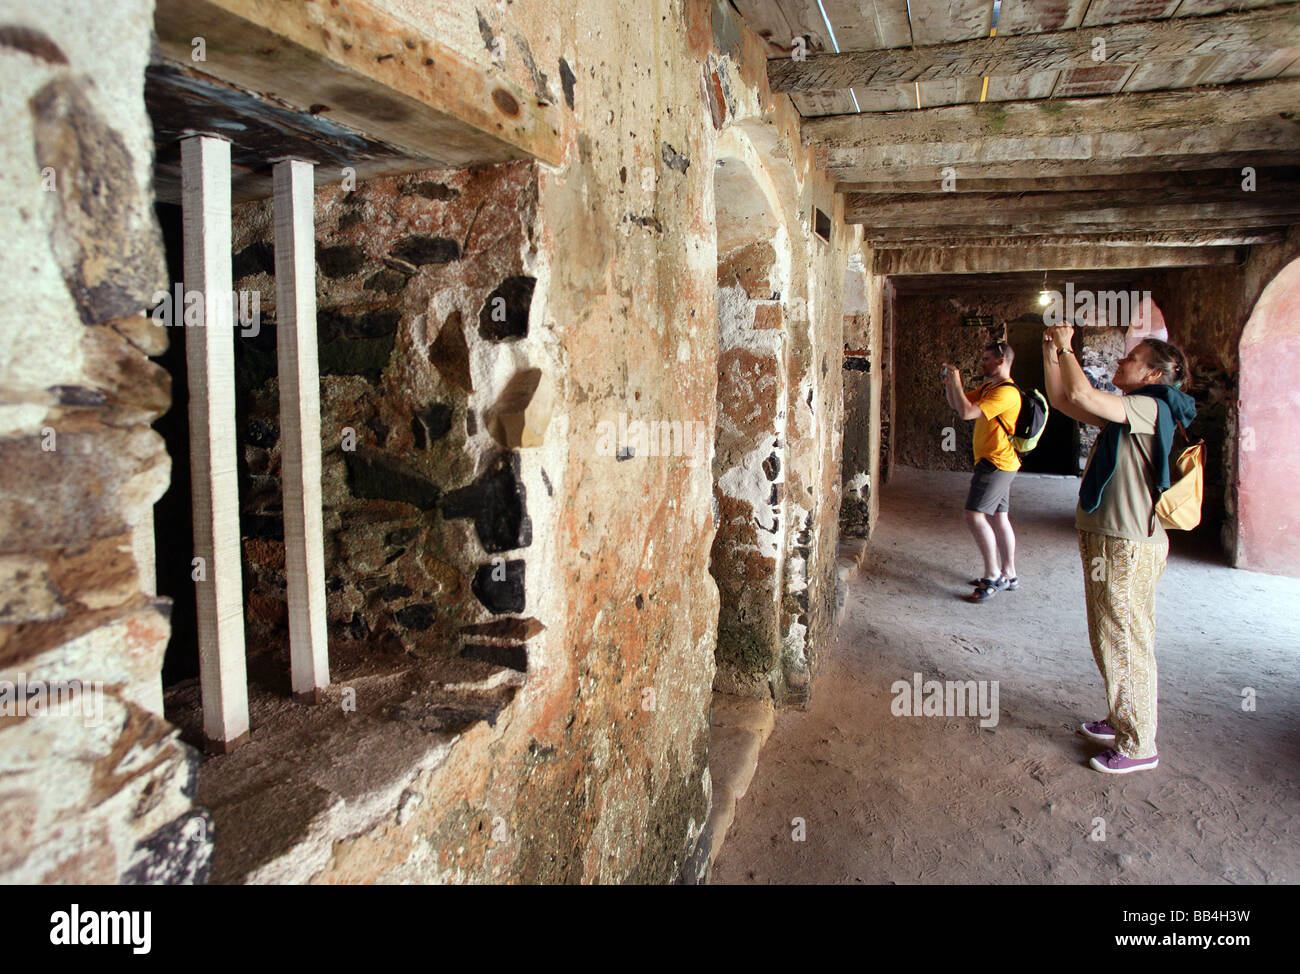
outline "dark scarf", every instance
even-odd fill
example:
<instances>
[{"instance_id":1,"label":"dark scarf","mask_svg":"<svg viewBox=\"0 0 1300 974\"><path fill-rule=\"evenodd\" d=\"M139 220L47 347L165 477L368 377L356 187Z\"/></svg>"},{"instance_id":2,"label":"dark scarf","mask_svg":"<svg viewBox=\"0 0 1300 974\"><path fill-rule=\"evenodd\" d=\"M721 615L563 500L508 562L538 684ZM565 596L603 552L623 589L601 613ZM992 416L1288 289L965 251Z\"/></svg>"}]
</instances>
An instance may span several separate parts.
<instances>
[{"instance_id":1,"label":"dark scarf","mask_svg":"<svg viewBox=\"0 0 1300 974\"><path fill-rule=\"evenodd\" d=\"M1175 424L1181 424L1185 429L1196 416L1195 401L1188 395L1170 385L1152 383L1129 394L1151 396L1168 408L1157 408L1158 415L1155 430L1155 447L1152 458L1159 491L1167 490L1170 484L1168 456L1172 447ZM1093 513L1100 504L1103 493L1117 466L1120 439L1128 425L1124 423L1112 422L1107 424L1099 436L1090 465L1081 485L1079 496L1082 509L1087 513Z\"/></svg>"}]
</instances>

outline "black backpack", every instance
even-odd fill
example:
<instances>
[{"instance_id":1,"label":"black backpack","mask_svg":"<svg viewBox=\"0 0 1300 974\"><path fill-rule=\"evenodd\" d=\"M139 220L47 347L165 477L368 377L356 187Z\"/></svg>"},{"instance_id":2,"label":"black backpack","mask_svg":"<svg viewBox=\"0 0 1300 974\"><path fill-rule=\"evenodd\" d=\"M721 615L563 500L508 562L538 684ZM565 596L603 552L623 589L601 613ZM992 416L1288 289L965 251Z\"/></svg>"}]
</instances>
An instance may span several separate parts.
<instances>
[{"instance_id":1,"label":"black backpack","mask_svg":"<svg viewBox=\"0 0 1300 974\"><path fill-rule=\"evenodd\" d=\"M1039 389L1033 389L1026 393L1012 380L1005 380L992 388L1009 384L1020 394L1021 404L1014 431L1009 430L999 415L997 421L1009 438L1018 455L1024 456L1035 448L1044 430L1050 410L1045 396Z\"/></svg>"}]
</instances>

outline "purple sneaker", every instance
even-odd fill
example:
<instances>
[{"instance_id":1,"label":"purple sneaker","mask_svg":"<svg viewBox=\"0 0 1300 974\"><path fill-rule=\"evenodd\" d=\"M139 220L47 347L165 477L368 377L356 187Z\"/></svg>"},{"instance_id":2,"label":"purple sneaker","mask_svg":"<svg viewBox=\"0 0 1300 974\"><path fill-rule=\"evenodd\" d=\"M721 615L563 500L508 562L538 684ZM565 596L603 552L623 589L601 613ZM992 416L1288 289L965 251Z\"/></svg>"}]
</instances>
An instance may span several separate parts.
<instances>
[{"instance_id":1,"label":"purple sneaker","mask_svg":"<svg viewBox=\"0 0 1300 974\"><path fill-rule=\"evenodd\" d=\"M1106 719L1098 721L1086 722L1079 727L1083 734L1093 740L1106 743L1113 743L1116 739L1116 732Z\"/></svg>"},{"instance_id":2,"label":"purple sneaker","mask_svg":"<svg viewBox=\"0 0 1300 974\"><path fill-rule=\"evenodd\" d=\"M1126 757L1114 749L1110 749L1091 759L1090 764L1092 768L1100 772L1112 774L1122 774L1153 769L1158 766L1158 757L1154 756L1144 759L1135 759Z\"/></svg>"}]
</instances>

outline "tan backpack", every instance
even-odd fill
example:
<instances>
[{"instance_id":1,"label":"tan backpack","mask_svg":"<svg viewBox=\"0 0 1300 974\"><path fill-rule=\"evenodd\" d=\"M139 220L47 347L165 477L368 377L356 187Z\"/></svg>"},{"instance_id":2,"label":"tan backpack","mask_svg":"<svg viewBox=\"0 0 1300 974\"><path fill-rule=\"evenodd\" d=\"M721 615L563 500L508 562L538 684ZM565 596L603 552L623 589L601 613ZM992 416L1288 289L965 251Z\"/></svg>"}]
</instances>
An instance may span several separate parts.
<instances>
[{"instance_id":1,"label":"tan backpack","mask_svg":"<svg viewBox=\"0 0 1300 974\"><path fill-rule=\"evenodd\" d=\"M1203 439L1192 443L1182 424L1176 424L1179 431L1190 445L1183 451L1172 466L1170 487L1162 492L1152 489L1154 508L1149 533L1154 533L1154 522L1157 518L1166 529L1190 530L1200 524L1204 485L1205 443ZM1154 467L1150 457L1142 449L1143 455L1154 475ZM1143 444L1138 440L1140 451Z\"/></svg>"}]
</instances>

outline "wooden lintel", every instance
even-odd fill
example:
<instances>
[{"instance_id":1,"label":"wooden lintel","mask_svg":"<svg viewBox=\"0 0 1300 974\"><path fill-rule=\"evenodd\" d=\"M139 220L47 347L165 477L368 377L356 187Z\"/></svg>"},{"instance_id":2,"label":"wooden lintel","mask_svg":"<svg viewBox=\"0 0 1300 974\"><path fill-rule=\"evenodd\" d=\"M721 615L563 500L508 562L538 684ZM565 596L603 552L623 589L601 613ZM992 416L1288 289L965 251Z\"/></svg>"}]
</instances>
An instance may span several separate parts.
<instances>
[{"instance_id":1,"label":"wooden lintel","mask_svg":"<svg viewBox=\"0 0 1300 974\"><path fill-rule=\"evenodd\" d=\"M157 0L155 24L162 53L168 58L263 95L271 95L298 110L321 114L362 134L450 168L531 157L556 166L563 158L557 108L513 84L493 68L469 60L364 0L299 0ZM203 38L203 61L193 61L194 38Z\"/></svg>"},{"instance_id":2,"label":"wooden lintel","mask_svg":"<svg viewBox=\"0 0 1300 974\"><path fill-rule=\"evenodd\" d=\"M800 61L788 56L768 61L768 78L773 92L814 92L964 78L1026 76L1038 73L1112 65L1142 65L1203 57L1270 52L1300 45L1300 4L1290 3L1258 10L1214 14L1209 16L1133 22L978 38L928 46L811 55Z\"/></svg>"},{"instance_id":3,"label":"wooden lintel","mask_svg":"<svg viewBox=\"0 0 1300 974\"><path fill-rule=\"evenodd\" d=\"M845 199L845 220L895 226L936 224L951 225L983 225L1032 221L1095 222L1100 214L1121 214L1131 221L1147 214L1153 219L1175 219L1183 216L1288 215L1300 210L1300 193L1297 186L1278 187L1267 192L1247 191L1239 185L1229 189L1191 188L1154 194L1147 190L1113 191L1108 190L1056 193L959 194L911 194L900 199L881 194L849 194Z\"/></svg>"},{"instance_id":4,"label":"wooden lintel","mask_svg":"<svg viewBox=\"0 0 1300 974\"><path fill-rule=\"evenodd\" d=\"M1142 220L1137 222L1117 220L1094 223L1074 223L1066 227L1049 222L1028 222L1000 225L904 227L884 227L868 223L864 225L864 239L871 241L951 240L958 242L965 238L993 235L1054 237L1064 234L1082 236L1172 231L1211 230L1238 233L1252 229L1278 229L1297 224L1300 218L1267 216L1239 217L1164 221Z\"/></svg>"},{"instance_id":5,"label":"wooden lintel","mask_svg":"<svg viewBox=\"0 0 1300 974\"><path fill-rule=\"evenodd\" d=\"M893 237L883 246L894 249L935 247L944 248L980 248L999 249L1033 247L1124 248L1141 247L1151 249L1239 247L1282 242L1285 238L1285 231L1277 229L1235 230L1212 229L1190 230L1163 230L1085 235L1058 231L1039 235L1023 234L1012 235L988 234L951 236L941 228L927 228L911 238Z\"/></svg>"},{"instance_id":6,"label":"wooden lintel","mask_svg":"<svg viewBox=\"0 0 1300 974\"><path fill-rule=\"evenodd\" d=\"M876 148L932 144L977 143L982 140L1081 139L1120 132L1147 137L1160 130L1203 129L1219 126L1241 127L1253 122L1286 121L1293 138L1291 149L1300 143L1300 123L1295 117L1300 98L1300 79L1287 79L1189 90L1138 92L1066 99L1036 99L956 105L901 112L869 113L809 118L802 123L802 137L827 149ZM1229 139L1223 150L1240 148Z\"/></svg>"},{"instance_id":7,"label":"wooden lintel","mask_svg":"<svg viewBox=\"0 0 1300 974\"><path fill-rule=\"evenodd\" d=\"M862 193L879 195L881 201L899 201L904 195L921 194L951 198L950 194L1030 193L1035 194L1119 190L1160 190L1162 199L1165 192L1194 188L1226 189L1243 187L1246 180L1241 167L1226 167L1204 170L1141 172L1122 174L1085 174L1032 178L955 178L947 180L937 173L923 181L882 180L865 182L840 182L835 189L841 194ZM1255 188L1261 192L1288 185L1293 190L1300 184L1300 166L1280 167L1257 167L1253 167Z\"/></svg>"},{"instance_id":8,"label":"wooden lintel","mask_svg":"<svg viewBox=\"0 0 1300 974\"><path fill-rule=\"evenodd\" d=\"M1263 167L1286 167L1295 165L1297 152L1208 149L1173 154L1165 152L1148 155L1066 159L1056 158L1022 158L1000 159L994 156L966 162L957 168L956 185L960 187L974 180L1035 180L1160 174L1233 167L1239 174L1246 165L1262 171ZM857 191L924 191L941 185L951 162L914 164L906 158L881 159L874 154L870 159L854 158L855 149L837 153L834 162L827 150L819 150L818 164L842 185L849 184Z\"/></svg>"},{"instance_id":9,"label":"wooden lintel","mask_svg":"<svg viewBox=\"0 0 1300 974\"><path fill-rule=\"evenodd\" d=\"M1137 246L1115 247L1091 245L1046 245L1006 247L998 246L964 246L956 247L924 246L874 251L873 272L878 275L981 274L1044 268L1071 270L1237 265L1242 253L1235 247L1155 247Z\"/></svg>"}]
</instances>

